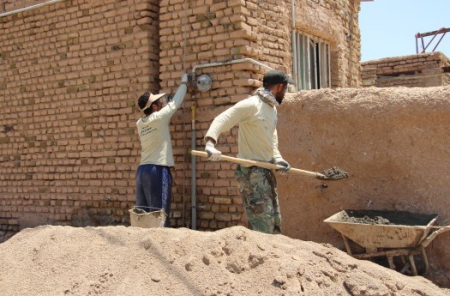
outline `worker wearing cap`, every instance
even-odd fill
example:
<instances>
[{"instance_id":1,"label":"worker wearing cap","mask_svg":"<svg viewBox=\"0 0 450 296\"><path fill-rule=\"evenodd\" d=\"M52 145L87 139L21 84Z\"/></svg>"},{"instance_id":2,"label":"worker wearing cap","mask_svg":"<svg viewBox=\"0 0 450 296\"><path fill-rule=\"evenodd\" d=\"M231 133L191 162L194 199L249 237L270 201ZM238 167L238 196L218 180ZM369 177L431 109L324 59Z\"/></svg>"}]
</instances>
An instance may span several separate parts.
<instances>
[{"instance_id":1,"label":"worker wearing cap","mask_svg":"<svg viewBox=\"0 0 450 296\"><path fill-rule=\"evenodd\" d=\"M230 129L239 123L238 142L238 158L273 163L283 166L279 171L283 173L290 169L290 165L282 157L278 148L278 139L276 127L277 121L277 113L276 106L280 104L284 98L288 83L293 83L284 72L274 70L266 73L263 78L263 87L256 90L256 94L235 104L215 118L205 136L206 145L204 150L209 154L209 159L215 161L220 160L221 152L214 147L221 133ZM254 166L250 167L238 165L236 171L236 177L246 213L253 230L268 233L281 233L281 217L278 199L276 178L272 170Z\"/></svg>"},{"instance_id":2,"label":"worker wearing cap","mask_svg":"<svg viewBox=\"0 0 450 296\"><path fill-rule=\"evenodd\" d=\"M170 168L174 167L171 138L169 127L170 120L182 103L187 91L187 86L188 78L187 74L183 74L181 84L172 99L167 103L169 96L163 93L155 95L147 92L142 95L138 100L138 105L144 116L136 122L137 128L141 146L141 157L136 176L136 207L149 212L163 209L169 217L171 201L172 177ZM169 219L167 218L164 226L169 227Z\"/></svg>"}]
</instances>

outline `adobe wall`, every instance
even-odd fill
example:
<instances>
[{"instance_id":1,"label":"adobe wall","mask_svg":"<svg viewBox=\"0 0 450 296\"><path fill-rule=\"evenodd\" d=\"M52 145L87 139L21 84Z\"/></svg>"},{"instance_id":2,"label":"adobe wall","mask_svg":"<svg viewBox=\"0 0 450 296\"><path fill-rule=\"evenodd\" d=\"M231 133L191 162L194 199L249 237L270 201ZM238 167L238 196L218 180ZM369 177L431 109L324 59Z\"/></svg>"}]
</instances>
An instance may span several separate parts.
<instances>
[{"instance_id":1,"label":"adobe wall","mask_svg":"<svg viewBox=\"0 0 450 296\"><path fill-rule=\"evenodd\" d=\"M296 0L296 28L302 32L319 37L324 40L329 42L331 46L331 77L332 87L357 87L361 86L360 74L361 42L358 20L358 16L360 9L360 0L341 0L337 1L333 0L318 1L304 0Z\"/></svg>"},{"instance_id":2,"label":"adobe wall","mask_svg":"<svg viewBox=\"0 0 450 296\"><path fill-rule=\"evenodd\" d=\"M170 217L173 226L191 226L191 160L190 155L192 132L191 107L195 107L195 143L199 150L203 149L203 137L214 117L233 104L250 95L259 85L266 68L249 62L228 64L230 61L249 58L268 66L290 72L292 66L290 42L291 32L291 1L241 1L186 1L182 0L144 1L94 1L81 0L61 2L0 18L1 31L0 70L1 125L0 148L3 152L0 163L0 238L24 228L43 224L94 225L128 224L128 211L134 203L135 171L139 161L139 146L135 124L140 115L135 105L137 97L145 91L160 92L174 92L183 70L191 71L194 67L216 62L224 65L197 69L191 75L210 74L213 80L212 90L202 93L191 89L181 109L175 114L171 126L176 166L172 213ZM333 86L358 86L359 78L359 34L356 23L345 21L349 15L353 21L359 10L359 1L321 1L297 0L296 5L296 27L330 41L333 63ZM196 175L198 206L198 229L213 230L244 223L243 211L234 180L234 166L227 163L211 163L198 158ZM218 146L224 153L234 155L237 151L237 127L222 135ZM31 1L11 2L8 11L29 5ZM328 22L333 31L320 26L324 18L332 18Z\"/></svg>"},{"instance_id":3,"label":"adobe wall","mask_svg":"<svg viewBox=\"0 0 450 296\"><path fill-rule=\"evenodd\" d=\"M404 86L409 87L424 87L448 85L450 82L450 61L442 52L433 52L407 56L393 57L365 62L361 63L362 69L362 85L365 87L375 86L380 87Z\"/></svg>"},{"instance_id":4,"label":"adobe wall","mask_svg":"<svg viewBox=\"0 0 450 296\"><path fill-rule=\"evenodd\" d=\"M249 58L270 67L291 73L292 63L291 47L290 43L292 23L291 1L243 1L239 0L227 1L195 1L186 3L181 0L161 0L160 32L161 92L174 92L182 69L190 71L196 68L192 76L196 77L207 73L213 81L211 90L204 93L191 89L181 109L172 120L174 148L176 167L173 173L175 177L174 198L172 221L176 226L190 226L191 222L192 168L189 152L192 146L192 125L191 108L195 107L195 144L198 150L203 150L203 138L212 120L222 111L239 101L249 96L261 84L260 80L267 69L249 62L229 63L240 59ZM359 47L359 29L356 21L359 10L359 1L322 1L296 0L296 28L306 34L317 36L331 43L332 66L332 85L341 87L360 86ZM213 230L245 223L241 202L234 179L234 167L228 163L212 163L197 157L196 172L196 191L198 207L198 229ZM233 155L237 154L237 127L221 136L217 147L226 154ZM219 65L203 67L212 63L223 63Z\"/></svg>"},{"instance_id":5,"label":"adobe wall","mask_svg":"<svg viewBox=\"0 0 450 296\"><path fill-rule=\"evenodd\" d=\"M318 172L336 166L348 172L351 177L337 181L322 181L310 176L290 175L278 177L280 201L283 219L283 233L291 237L319 242L330 243L344 250L342 238L339 233L322 221L343 209L361 209L394 210L439 215L437 222L440 226L445 220L450 223L450 178L449 169L450 125L450 86L426 88L378 88L325 90L302 92L286 100L279 108L278 130L281 154L293 167ZM448 273L443 279L446 285L450 285L450 256L448 244L450 231L439 236L426 248L433 270L443 269Z\"/></svg>"},{"instance_id":6,"label":"adobe wall","mask_svg":"<svg viewBox=\"0 0 450 296\"><path fill-rule=\"evenodd\" d=\"M139 148L135 127L139 114L135 107L137 95L145 88L156 92L159 87L159 46L154 37L158 35L158 1L81 1L65 1L33 10L0 18L0 128L0 152L0 240L20 229L43 224L92 225L123 224L128 221L128 209L134 202L134 176L138 161Z\"/></svg>"}]
</instances>

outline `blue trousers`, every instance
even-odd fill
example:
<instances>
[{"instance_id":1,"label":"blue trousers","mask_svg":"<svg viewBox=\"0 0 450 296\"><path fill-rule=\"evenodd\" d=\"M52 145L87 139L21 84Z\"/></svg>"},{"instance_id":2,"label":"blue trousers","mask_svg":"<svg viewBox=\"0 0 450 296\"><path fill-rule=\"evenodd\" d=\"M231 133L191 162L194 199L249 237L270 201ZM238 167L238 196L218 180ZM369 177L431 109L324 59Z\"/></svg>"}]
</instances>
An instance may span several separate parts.
<instances>
[{"instance_id":1,"label":"blue trousers","mask_svg":"<svg viewBox=\"0 0 450 296\"><path fill-rule=\"evenodd\" d=\"M167 215L167 218L164 226L169 228L169 217L171 204L172 186L173 179L169 167L148 164L146 165L140 165L137 170L136 177L136 207L144 210L148 212L164 209Z\"/></svg>"}]
</instances>

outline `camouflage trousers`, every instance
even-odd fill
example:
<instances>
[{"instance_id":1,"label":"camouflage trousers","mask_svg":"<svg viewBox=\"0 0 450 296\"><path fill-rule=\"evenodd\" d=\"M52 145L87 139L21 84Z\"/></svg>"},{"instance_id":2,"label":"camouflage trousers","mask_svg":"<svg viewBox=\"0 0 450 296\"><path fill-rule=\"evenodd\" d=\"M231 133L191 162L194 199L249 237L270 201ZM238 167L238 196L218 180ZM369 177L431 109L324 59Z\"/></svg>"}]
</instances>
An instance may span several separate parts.
<instances>
[{"instance_id":1,"label":"camouflage trousers","mask_svg":"<svg viewBox=\"0 0 450 296\"><path fill-rule=\"evenodd\" d=\"M277 190L277 184L275 176L271 170L255 166L249 167L238 165L236 171L236 178L238 182L238 188L242 196L243 204L247 214L248 220L251 225L253 230L266 233L275 234L281 233L281 218Z\"/></svg>"}]
</instances>

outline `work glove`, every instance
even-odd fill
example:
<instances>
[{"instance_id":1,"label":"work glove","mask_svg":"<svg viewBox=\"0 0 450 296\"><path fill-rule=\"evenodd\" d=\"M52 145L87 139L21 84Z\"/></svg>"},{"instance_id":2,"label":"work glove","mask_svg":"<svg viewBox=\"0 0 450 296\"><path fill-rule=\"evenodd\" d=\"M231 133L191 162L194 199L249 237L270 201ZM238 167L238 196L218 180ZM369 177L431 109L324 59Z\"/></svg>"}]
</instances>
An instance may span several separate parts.
<instances>
[{"instance_id":1,"label":"work glove","mask_svg":"<svg viewBox=\"0 0 450 296\"><path fill-rule=\"evenodd\" d=\"M209 140L206 144L205 146L205 150L208 155L208 159L212 161L216 161L220 160L221 156L221 151L217 150L213 142Z\"/></svg>"},{"instance_id":2,"label":"work glove","mask_svg":"<svg viewBox=\"0 0 450 296\"><path fill-rule=\"evenodd\" d=\"M188 82L188 75L187 73L183 73L181 80L182 85L183 84L187 84Z\"/></svg>"},{"instance_id":3,"label":"work glove","mask_svg":"<svg viewBox=\"0 0 450 296\"><path fill-rule=\"evenodd\" d=\"M276 170L276 171L283 175L291 168L290 164L285 160L281 158L280 158L275 161L276 166L277 165L282 166L284 167Z\"/></svg>"}]
</instances>

